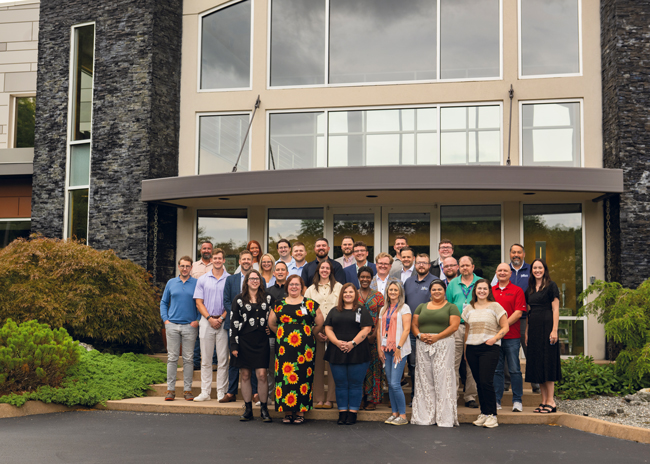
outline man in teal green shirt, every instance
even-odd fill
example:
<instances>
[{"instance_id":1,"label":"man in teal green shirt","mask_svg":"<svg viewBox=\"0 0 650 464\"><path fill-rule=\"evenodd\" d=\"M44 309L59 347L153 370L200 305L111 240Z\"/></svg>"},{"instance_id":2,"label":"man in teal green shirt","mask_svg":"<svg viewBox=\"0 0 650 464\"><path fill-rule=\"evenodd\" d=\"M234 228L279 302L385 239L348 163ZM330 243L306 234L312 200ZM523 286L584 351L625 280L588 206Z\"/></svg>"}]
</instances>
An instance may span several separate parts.
<instances>
[{"instance_id":1,"label":"man in teal green shirt","mask_svg":"<svg viewBox=\"0 0 650 464\"><path fill-rule=\"evenodd\" d=\"M460 275L452 280L449 284L446 291L447 300L456 305L462 314L465 305L469 305L472 298L472 294L475 283L481 278L474 274L474 266L472 258L468 256L463 256L458 261L459 265ZM464 351L465 329L465 325L462 323L454 334L455 340L455 369L457 377L457 385L461 384L459 370ZM464 398L466 407L479 408L476 400L477 390L476 383L468 366L466 370L466 377Z\"/></svg>"}]
</instances>

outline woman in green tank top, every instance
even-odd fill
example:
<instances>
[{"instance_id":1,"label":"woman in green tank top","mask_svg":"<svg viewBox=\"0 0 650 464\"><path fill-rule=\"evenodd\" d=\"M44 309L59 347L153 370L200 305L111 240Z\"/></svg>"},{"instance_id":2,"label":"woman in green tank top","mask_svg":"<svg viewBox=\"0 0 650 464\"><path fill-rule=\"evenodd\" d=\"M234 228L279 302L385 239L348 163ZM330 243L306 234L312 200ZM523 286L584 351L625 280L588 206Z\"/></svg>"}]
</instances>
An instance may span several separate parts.
<instances>
[{"instance_id":1,"label":"woman in green tank top","mask_svg":"<svg viewBox=\"0 0 650 464\"><path fill-rule=\"evenodd\" d=\"M457 388L454 366L455 345L453 335L457 331L460 324L460 311L456 306L446 300L446 285L441 279L432 280L429 289L431 297L429 302L418 305L412 319L411 332L416 338L415 397L413 402L411 423L421 425L431 425L436 424L440 427L451 427L458 425L456 392Z\"/></svg>"}]
</instances>

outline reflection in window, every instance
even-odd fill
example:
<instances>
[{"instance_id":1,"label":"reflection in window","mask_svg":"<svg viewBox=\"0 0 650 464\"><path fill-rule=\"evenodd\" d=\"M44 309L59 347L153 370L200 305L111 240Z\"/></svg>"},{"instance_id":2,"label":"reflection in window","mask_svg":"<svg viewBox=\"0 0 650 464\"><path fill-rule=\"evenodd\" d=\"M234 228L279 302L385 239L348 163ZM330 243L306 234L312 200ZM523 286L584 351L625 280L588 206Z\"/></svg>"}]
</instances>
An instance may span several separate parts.
<instances>
[{"instance_id":1,"label":"reflection in window","mask_svg":"<svg viewBox=\"0 0 650 464\"><path fill-rule=\"evenodd\" d=\"M251 0L245 0L221 9L202 17L201 58L201 89L225 89L250 87L251 27Z\"/></svg>"},{"instance_id":2,"label":"reflection in window","mask_svg":"<svg viewBox=\"0 0 650 464\"><path fill-rule=\"evenodd\" d=\"M331 245L333 253L334 259L344 256L340 245L344 236L352 236L355 241L362 241L367 245L368 255L368 260L374 263L374 257L376 253L374 240L375 238L375 217L374 213L369 213L365 214L361 213L354 213L350 214L333 214L333 233L334 239Z\"/></svg>"},{"instance_id":3,"label":"reflection in window","mask_svg":"<svg viewBox=\"0 0 650 464\"><path fill-rule=\"evenodd\" d=\"M84 189L70 190L69 193L69 201L68 205L69 211L68 235L69 237L87 241L88 237L88 188L82 188Z\"/></svg>"},{"instance_id":4,"label":"reflection in window","mask_svg":"<svg viewBox=\"0 0 650 464\"><path fill-rule=\"evenodd\" d=\"M73 117L72 140L82 140L91 138L92 95L93 89L94 47L94 25L90 25L75 28L73 91Z\"/></svg>"},{"instance_id":5,"label":"reflection in window","mask_svg":"<svg viewBox=\"0 0 650 464\"><path fill-rule=\"evenodd\" d=\"M403 235L407 237L407 242L416 255L420 253L425 253L430 255L430 213L388 213L388 235L389 253L395 257L395 251L392 246L395 242L396 236ZM432 255L431 260L436 259Z\"/></svg>"},{"instance_id":6,"label":"reflection in window","mask_svg":"<svg viewBox=\"0 0 650 464\"><path fill-rule=\"evenodd\" d=\"M8 221L0 220L0 248L4 248L16 239L21 238L28 239L31 231L31 221L29 220L14 219Z\"/></svg>"},{"instance_id":7,"label":"reflection in window","mask_svg":"<svg viewBox=\"0 0 650 464\"><path fill-rule=\"evenodd\" d=\"M361 166L394 165L437 164L437 108L418 109L373 110L334 112L329 112L329 166Z\"/></svg>"},{"instance_id":8,"label":"reflection in window","mask_svg":"<svg viewBox=\"0 0 650 464\"><path fill-rule=\"evenodd\" d=\"M451 240L454 246L454 256L458 259L463 256L470 256L474 260L475 274L490 280L495 274L496 268L501 261L501 207L497 205L478 205L474 206L440 206L441 237Z\"/></svg>"},{"instance_id":9,"label":"reflection in window","mask_svg":"<svg viewBox=\"0 0 650 464\"><path fill-rule=\"evenodd\" d=\"M90 144L88 143L70 145L70 163L69 186L70 187L88 186L90 182Z\"/></svg>"},{"instance_id":10,"label":"reflection in window","mask_svg":"<svg viewBox=\"0 0 650 464\"><path fill-rule=\"evenodd\" d=\"M269 169L292 169L322 167L326 167L327 163L325 148L325 113L321 112L314 113L281 113L271 114L269 120L270 141L269 164Z\"/></svg>"},{"instance_id":11,"label":"reflection in window","mask_svg":"<svg viewBox=\"0 0 650 464\"><path fill-rule=\"evenodd\" d=\"M425 0L378 1L374 0L330 0L330 32L329 83L382 82L424 80L436 79L436 37L437 9L436 2Z\"/></svg>"},{"instance_id":12,"label":"reflection in window","mask_svg":"<svg viewBox=\"0 0 650 464\"><path fill-rule=\"evenodd\" d=\"M522 105L522 149L523 165L530 165L581 166L580 102L569 103L527 104Z\"/></svg>"},{"instance_id":13,"label":"reflection in window","mask_svg":"<svg viewBox=\"0 0 650 464\"><path fill-rule=\"evenodd\" d=\"M35 115L35 97L17 97L15 100L16 107L15 142L14 144L15 148L25 148L34 147Z\"/></svg>"},{"instance_id":14,"label":"reflection in window","mask_svg":"<svg viewBox=\"0 0 650 464\"><path fill-rule=\"evenodd\" d=\"M487 78L500 76L500 0L442 0L440 5L441 13L441 58L441 79L448 79Z\"/></svg>"},{"instance_id":15,"label":"reflection in window","mask_svg":"<svg viewBox=\"0 0 650 464\"><path fill-rule=\"evenodd\" d=\"M441 164L469 164L473 163L490 164L499 164L501 152L500 119L500 106L480 106L476 107L441 107Z\"/></svg>"},{"instance_id":16,"label":"reflection in window","mask_svg":"<svg viewBox=\"0 0 650 464\"><path fill-rule=\"evenodd\" d=\"M206 174L231 172L241 149L250 119L249 113L238 115L228 115L200 116L199 121L199 174ZM243 171L249 170L249 142L247 138L238 165L238 170Z\"/></svg>"},{"instance_id":17,"label":"reflection in window","mask_svg":"<svg viewBox=\"0 0 650 464\"><path fill-rule=\"evenodd\" d=\"M577 297L583 290L582 224L581 204L557 204L555 205L523 205L524 227L524 245L526 249L528 263L537 258L544 259L548 265L550 277L557 285L560 291L560 316L559 341L562 355L576 355L584 352L584 321L574 319L581 304Z\"/></svg>"},{"instance_id":18,"label":"reflection in window","mask_svg":"<svg viewBox=\"0 0 650 464\"><path fill-rule=\"evenodd\" d=\"M316 85L324 83L325 75L325 48L326 0L273 0L271 7L271 52L270 77L272 86L301 85Z\"/></svg>"},{"instance_id":19,"label":"reflection in window","mask_svg":"<svg viewBox=\"0 0 650 464\"><path fill-rule=\"evenodd\" d=\"M295 209L268 209L268 235L269 239L267 251L279 259L279 255L277 252L277 241L281 239L288 239L292 245L296 240L304 243L307 251L306 260L311 261L315 259L315 255L313 251L316 240L324 236L324 212L323 208L299 208Z\"/></svg>"},{"instance_id":20,"label":"reflection in window","mask_svg":"<svg viewBox=\"0 0 650 464\"><path fill-rule=\"evenodd\" d=\"M238 266L239 252L245 249L248 241L248 229L247 210L242 209L240 210L198 210L197 215L197 248L195 251L196 260L200 259L200 246L202 242L209 241L213 243L214 248L220 248L224 250L225 254L225 265L227 270L230 274L234 273Z\"/></svg>"},{"instance_id":21,"label":"reflection in window","mask_svg":"<svg viewBox=\"0 0 650 464\"><path fill-rule=\"evenodd\" d=\"M526 76L568 74L580 73L579 0L520 0L521 10L521 75Z\"/></svg>"}]
</instances>

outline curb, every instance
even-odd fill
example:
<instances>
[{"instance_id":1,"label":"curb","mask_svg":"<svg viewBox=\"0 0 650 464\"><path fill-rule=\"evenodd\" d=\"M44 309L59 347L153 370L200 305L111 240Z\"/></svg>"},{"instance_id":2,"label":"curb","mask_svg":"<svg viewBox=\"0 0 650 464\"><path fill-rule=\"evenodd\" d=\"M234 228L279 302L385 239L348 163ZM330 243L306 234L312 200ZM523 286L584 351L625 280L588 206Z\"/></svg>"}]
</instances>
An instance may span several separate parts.
<instances>
[{"instance_id":1,"label":"curb","mask_svg":"<svg viewBox=\"0 0 650 464\"><path fill-rule=\"evenodd\" d=\"M48 403L44 403L40 401L27 401L22 407L18 407L8 404L0 404L0 419L5 418L21 417L33 415L54 413L67 412L79 410L88 410L88 408L84 408L80 406L76 407L70 407L58 404Z\"/></svg>"},{"instance_id":2,"label":"curb","mask_svg":"<svg viewBox=\"0 0 650 464\"><path fill-rule=\"evenodd\" d=\"M569 414L566 413L558 416L555 424L566 427L579 430L586 432L609 437L638 442L641 443L650 444L650 429L643 428L614 423L594 418Z\"/></svg>"}]
</instances>

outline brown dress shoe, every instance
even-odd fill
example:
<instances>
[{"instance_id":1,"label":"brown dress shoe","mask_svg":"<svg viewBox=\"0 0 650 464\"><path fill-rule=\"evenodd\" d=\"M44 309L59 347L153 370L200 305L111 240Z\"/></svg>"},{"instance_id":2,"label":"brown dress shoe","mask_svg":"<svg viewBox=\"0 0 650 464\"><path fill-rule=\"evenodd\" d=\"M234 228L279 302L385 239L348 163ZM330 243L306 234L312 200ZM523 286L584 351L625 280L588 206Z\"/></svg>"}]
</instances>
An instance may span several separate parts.
<instances>
[{"instance_id":1,"label":"brown dress shoe","mask_svg":"<svg viewBox=\"0 0 650 464\"><path fill-rule=\"evenodd\" d=\"M191 391L184 391L184 399L188 401L193 401L194 397L194 396Z\"/></svg>"},{"instance_id":2,"label":"brown dress shoe","mask_svg":"<svg viewBox=\"0 0 650 464\"><path fill-rule=\"evenodd\" d=\"M163 400L168 401L173 401L175 398L175 392L173 391L169 391L169 389L166 393L165 399Z\"/></svg>"},{"instance_id":3,"label":"brown dress shoe","mask_svg":"<svg viewBox=\"0 0 650 464\"><path fill-rule=\"evenodd\" d=\"M236 401L236 396L229 393L227 393L220 401L219 399L219 403L225 403L232 402Z\"/></svg>"},{"instance_id":4,"label":"brown dress shoe","mask_svg":"<svg viewBox=\"0 0 650 464\"><path fill-rule=\"evenodd\" d=\"M365 407L365 410L376 410L376 406L375 403L369 402L368 402Z\"/></svg>"}]
</instances>

